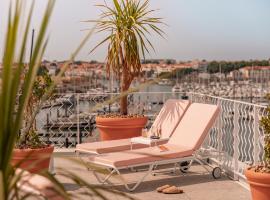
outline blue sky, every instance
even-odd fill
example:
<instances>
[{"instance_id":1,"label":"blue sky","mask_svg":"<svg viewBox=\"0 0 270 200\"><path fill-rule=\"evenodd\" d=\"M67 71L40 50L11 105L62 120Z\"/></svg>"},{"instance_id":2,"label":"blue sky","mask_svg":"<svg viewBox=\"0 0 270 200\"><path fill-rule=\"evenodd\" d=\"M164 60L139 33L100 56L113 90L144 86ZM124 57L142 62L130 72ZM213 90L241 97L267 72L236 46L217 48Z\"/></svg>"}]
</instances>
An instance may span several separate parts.
<instances>
[{"instance_id":1,"label":"blue sky","mask_svg":"<svg viewBox=\"0 0 270 200\"><path fill-rule=\"evenodd\" d=\"M164 18L164 22L169 26L163 28L167 35L165 40L156 35L152 34L151 38L156 50L146 57L150 58L173 58L177 60L205 59L212 60L267 59L270 57L270 0L150 0L152 8L160 10L155 14ZM82 23L81 21L89 19L97 19L99 11L94 5L101 0L56 0L56 5L49 29L50 40L49 45L45 54L46 59L54 60L55 59L60 60L67 59L72 51L86 33L81 29L90 28L91 24ZM86 60L96 59L102 61L105 59L106 51L106 45L92 54L88 54L89 50L103 37L95 35L90 40L77 59ZM4 38L4 30L9 0L0 0L0 21L1 25L0 34L0 44L3 44ZM36 0L36 10L32 26L33 28L38 29L37 25L40 20L41 14L45 7L46 1ZM27 0L29 3L33 0Z\"/></svg>"}]
</instances>

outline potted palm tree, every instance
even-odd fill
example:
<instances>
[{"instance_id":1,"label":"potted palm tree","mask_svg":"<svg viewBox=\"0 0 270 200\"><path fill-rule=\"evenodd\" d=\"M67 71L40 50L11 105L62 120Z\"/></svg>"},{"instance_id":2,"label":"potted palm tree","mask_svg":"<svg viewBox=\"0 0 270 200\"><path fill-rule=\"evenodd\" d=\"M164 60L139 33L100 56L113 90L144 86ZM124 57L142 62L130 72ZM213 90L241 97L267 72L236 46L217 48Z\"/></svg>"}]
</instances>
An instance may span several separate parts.
<instances>
[{"instance_id":1,"label":"potted palm tree","mask_svg":"<svg viewBox=\"0 0 270 200\"><path fill-rule=\"evenodd\" d=\"M250 185L253 200L269 200L270 196L270 105L267 109L267 115L262 118L261 121L262 128L264 129L264 139L265 143L264 148L264 162L255 166L252 166L245 170L245 175Z\"/></svg>"},{"instance_id":2,"label":"potted palm tree","mask_svg":"<svg viewBox=\"0 0 270 200\"><path fill-rule=\"evenodd\" d=\"M91 52L104 43L108 43L108 48L106 62L106 70L109 77L112 71L118 79L120 83L121 94L119 99L120 101L120 114L116 115L107 114L96 117L96 123L101 136L101 140L109 140L134 137L140 135L142 129L147 122L147 118L141 115L128 115L128 99L127 97L130 86L133 80L141 74L141 56L145 58L145 52L149 52L148 45L152 48L154 47L146 36L152 31L162 36L163 32L157 25L162 23L159 18L149 16L156 10L149 10L149 0L142 1L138 0L113 0L113 3L111 7L106 4L97 6L102 7L102 13L100 19L96 20L89 20L96 23L98 32L107 32L108 34Z\"/></svg>"}]
</instances>

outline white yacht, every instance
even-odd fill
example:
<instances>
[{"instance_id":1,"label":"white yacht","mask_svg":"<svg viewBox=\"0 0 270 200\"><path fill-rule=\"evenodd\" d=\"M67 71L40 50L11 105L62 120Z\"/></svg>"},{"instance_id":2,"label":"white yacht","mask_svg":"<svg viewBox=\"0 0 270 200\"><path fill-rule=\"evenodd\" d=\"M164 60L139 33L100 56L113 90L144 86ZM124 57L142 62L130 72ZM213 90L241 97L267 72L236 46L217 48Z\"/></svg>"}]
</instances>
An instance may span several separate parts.
<instances>
[{"instance_id":1,"label":"white yacht","mask_svg":"<svg viewBox=\"0 0 270 200\"><path fill-rule=\"evenodd\" d=\"M171 80L167 79L162 79L157 83L160 85L172 85L172 84Z\"/></svg>"},{"instance_id":2,"label":"white yacht","mask_svg":"<svg viewBox=\"0 0 270 200\"><path fill-rule=\"evenodd\" d=\"M177 92L181 92L182 91L180 85L176 84L172 89L172 92L177 93Z\"/></svg>"}]
</instances>

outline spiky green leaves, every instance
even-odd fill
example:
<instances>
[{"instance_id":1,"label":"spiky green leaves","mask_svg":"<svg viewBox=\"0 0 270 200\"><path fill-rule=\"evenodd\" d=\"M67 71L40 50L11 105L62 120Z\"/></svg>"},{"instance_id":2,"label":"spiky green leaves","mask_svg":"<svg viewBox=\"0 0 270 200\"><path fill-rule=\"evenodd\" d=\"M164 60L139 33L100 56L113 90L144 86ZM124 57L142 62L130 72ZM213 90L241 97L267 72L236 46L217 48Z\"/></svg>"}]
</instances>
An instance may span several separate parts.
<instances>
[{"instance_id":1,"label":"spiky green leaves","mask_svg":"<svg viewBox=\"0 0 270 200\"><path fill-rule=\"evenodd\" d=\"M145 58L145 53L149 52L149 48L155 49L154 48L148 37L152 31L162 36L164 32L157 25L162 23L160 18L153 17L151 16L154 11L149 9L149 0L144 1L134 0L113 0L113 6L109 7L106 3L102 5L96 5L102 9L102 13L99 20L88 20L91 22L97 22L97 32L108 32L107 37L99 43L97 45L91 52L101 45L107 42L109 43L108 47L107 62L107 73L112 69L116 73L117 77L120 77L124 67L128 69L129 74L132 78L137 77L141 70L140 56L141 57Z\"/></svg>"},{"instance_id":2,"label":"spiky green leaves","mask_svg":"<svg viewBox=\"0 0 270 200\"><path fill-rule=\"evenodd\" d=\"M162 36L164 32L157 26L162 23L160 18L152 17L151 15L155 10L149 9L149 0L142 1L138 0L113 0L113 6L108 6L106 2L101 5L96 5L102 9L102 13L99 20L90 20L88 21L97 23L97 32L105 32L109 34L93 48L91 52L104 43L108 43L108 46L106 62L106 69L109 76L112 70L121 82L121 90L124 94L128 90L131 83L134 78L139 76L141 72L141 55L144 59L146 52L149 53L149 48L155 49L147 37L153 32L157 33L158 35ZM127 96L121 97L120 108L122 114L127 114Z\"/></svg>"}]
</instances>

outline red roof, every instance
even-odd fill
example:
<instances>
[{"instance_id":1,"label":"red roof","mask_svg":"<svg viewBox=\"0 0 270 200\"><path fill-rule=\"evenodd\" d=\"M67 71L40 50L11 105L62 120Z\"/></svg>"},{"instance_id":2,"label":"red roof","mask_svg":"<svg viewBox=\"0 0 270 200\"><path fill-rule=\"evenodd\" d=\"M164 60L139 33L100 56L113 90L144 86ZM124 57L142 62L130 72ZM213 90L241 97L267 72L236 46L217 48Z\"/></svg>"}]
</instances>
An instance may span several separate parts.
<instances>
[{"instance_id":1,"label":"red roof","mask_svg":"<svg viewBox=\"0 0 270 200\"><path fill-rule=\"evenodd\" d=\"M241 68L243 69L251 71L252 70L270 70L270 66L252 66L254 67L250 66L246 66L248 67Z\"/></svg>"}]
</instances>

